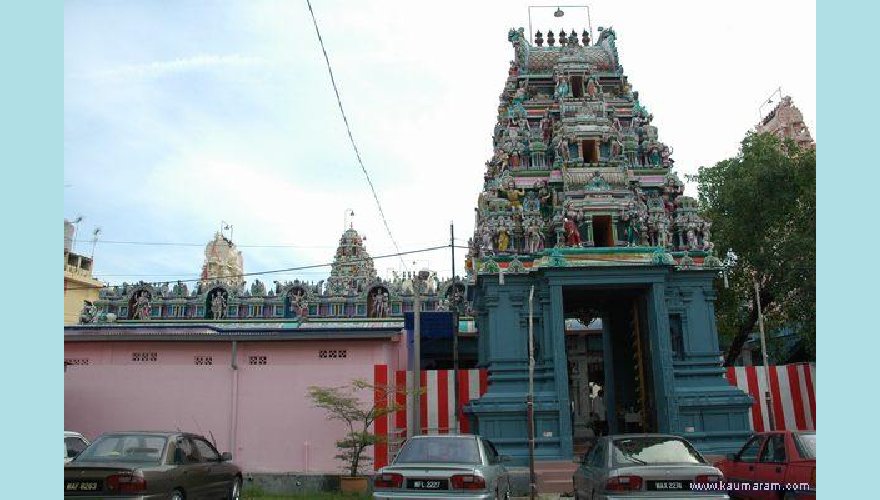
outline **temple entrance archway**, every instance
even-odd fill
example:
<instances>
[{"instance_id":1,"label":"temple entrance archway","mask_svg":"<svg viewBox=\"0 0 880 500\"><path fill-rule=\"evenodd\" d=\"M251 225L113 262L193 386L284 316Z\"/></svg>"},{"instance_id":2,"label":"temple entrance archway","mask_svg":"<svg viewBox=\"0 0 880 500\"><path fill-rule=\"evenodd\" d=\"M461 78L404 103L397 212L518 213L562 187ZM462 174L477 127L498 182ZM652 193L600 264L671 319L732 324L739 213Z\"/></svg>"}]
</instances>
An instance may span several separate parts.
<instances>
[{"instance_id":1,"label":"temple entrance archway","mask_svg":"<svg viewBox=\"0 0 880 500\"><path fill-rule=\"evenodd\" d=\"M653 386L646 305L647 289L639 287L564 287L563 294L564 330L573 444L576 451L593 436L629 432L657 432L656 405Z\"/></svg>"}]
</instances>

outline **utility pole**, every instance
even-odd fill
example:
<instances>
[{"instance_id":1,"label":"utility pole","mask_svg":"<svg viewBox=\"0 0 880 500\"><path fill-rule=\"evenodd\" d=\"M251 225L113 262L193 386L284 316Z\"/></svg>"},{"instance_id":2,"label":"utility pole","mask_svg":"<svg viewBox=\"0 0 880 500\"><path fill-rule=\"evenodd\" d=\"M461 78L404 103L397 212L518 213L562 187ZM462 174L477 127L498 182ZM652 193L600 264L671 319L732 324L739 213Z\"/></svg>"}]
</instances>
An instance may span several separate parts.
<instances>
[{"instance_id":1,"label":"utility pole","mask_svg":"<svg viewBox=\"0 0 880 500\"><path fill-rule=\"evenodd\" d=\"M756 277L753 277L753 281L755 290L756 303L758 315L759 330L762 354L764 367L765 381L767 389L765 393L765 399L768 407L768 411L770 430L775 430L775 426L773 406L772 393L770 389L770 384L769 369L762 310L759 289L759 285Z\"/></svg>"},{"instance_id":2,"label":"utility pole","mask_svg":"<svg viewBox=\"0 0 880 500\"><path fill-rule=\"evenodd\" d=\"M455 270L454 243L454 227L453 222L450 222L450 244L452 263L452 276L451 281L452 293L449 300L455 305L449 308L452 312L453 356L453 394L456 408L459 401L459 388L458 379L459 361L458 338L458 322L460 299L459 301ZM458 411L456 410L453 414L452 430L456 433L459 432Z\"/></svg>"},{"instance_id":3,"label":"utility pole","mask_svg":"<svg viewBox=\"0 0 880 500\"><path fill-rule=\"evenodd\" d=\"M410 389L407 396L407 410L408 422L407 437L421 435L420 406L421 380L420 347L420 317L421 299L420 295L422 282L428 278L430 273L425 269L413 275L414 302L413 309L414 324L413 331L412 368L412 379Z\"/></svg>"}]
</instances>

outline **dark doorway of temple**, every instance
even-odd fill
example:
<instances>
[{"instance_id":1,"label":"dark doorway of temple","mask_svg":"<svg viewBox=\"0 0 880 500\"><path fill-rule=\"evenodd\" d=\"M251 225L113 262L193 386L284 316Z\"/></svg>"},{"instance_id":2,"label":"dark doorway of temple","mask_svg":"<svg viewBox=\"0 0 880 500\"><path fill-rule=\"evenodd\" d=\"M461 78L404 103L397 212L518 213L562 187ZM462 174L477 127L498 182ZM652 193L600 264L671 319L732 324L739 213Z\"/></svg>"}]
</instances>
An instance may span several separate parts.
<instances>
[{"instance_id":1,"label":"dark doorway of temple","mask_svg":"<svg viewBox=\"0 0 880 500\"><path fill-rule=\"evenodd\" d=\"M583 140L582 144L583 161L586 163L597 163L599 160L599 146L597 141L593 140Z\"/></svg>"},{"instance_id":2,"label":"dark doorway of temple","mask_svg":"<svg viewBox=\"0 0 880 500\"><path fill-rule=\"evenodd\" d=\"M583 76L571 76L571 86L572 96L576 98L583 97Z\"/></svg>"},{"instance_id":3,"label":"dark doorway of temple","mask_svg":"<svg viewBox=\"0 0 880 500\"><path fill-rule=\"evenodd\" d=\"M595 247L615 247L612 226L611 216L594 215L592 216L594 239L594 243Z\"/></svg>"},{"instance_id":4,"label":"dark doorway of temple","mask_svg":"<svg viewBox=\"0 0 880 500\"><path fill-rule=\"evenodd\" d=\"M565 320L565 333L573 438L576 454L594 435L628 432L656 432L656 414L651 373L648 324L646 316L646 289L633 287L598 288L566 287L563 293Z\"/></svg>"}]
</instances>

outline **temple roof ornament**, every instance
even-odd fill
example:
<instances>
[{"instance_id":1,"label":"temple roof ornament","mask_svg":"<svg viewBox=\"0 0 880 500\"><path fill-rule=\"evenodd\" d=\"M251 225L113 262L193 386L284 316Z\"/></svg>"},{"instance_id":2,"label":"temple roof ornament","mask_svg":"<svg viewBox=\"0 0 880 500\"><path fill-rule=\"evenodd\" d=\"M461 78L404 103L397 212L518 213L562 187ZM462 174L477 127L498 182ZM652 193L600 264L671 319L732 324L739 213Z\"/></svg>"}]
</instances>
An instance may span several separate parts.
<instances>
[{"instance_id":1,"label":"temple roof ornament","mask_svg":"<svg viewBox=\"0 0 880 500\"><path fill-rule=\"evenodd\" d=\"M254 278L249 287L217 277L199 279L190 293L186 282L168 283L127 282L100 290L99 301L84 305L80 320L81 324L108 323L118 319L130 322L157 321L183 321L221 323L240 321L274 322L279 324L304 323L319 325L331 318L343 321L365 321L369 318L401 318L404 312L412 311L414 300L413 286L414 272L394 273L390 280L377 276L373 261L365 247L364 238L347 222L348 229L341 234L328 279L315 282L295 280L275 281L269 286L260 278ZM451 279L441 280L432 271L421 291L423 310L432 311L450 307L454 298L465 296L464 283ZM222 257L232 258L232 264L241 263L241 255L229 239L219 232L206 249L207 265L222 261ZM456 305L466 312L468 307Z\"/></svg>"}]
</instances>

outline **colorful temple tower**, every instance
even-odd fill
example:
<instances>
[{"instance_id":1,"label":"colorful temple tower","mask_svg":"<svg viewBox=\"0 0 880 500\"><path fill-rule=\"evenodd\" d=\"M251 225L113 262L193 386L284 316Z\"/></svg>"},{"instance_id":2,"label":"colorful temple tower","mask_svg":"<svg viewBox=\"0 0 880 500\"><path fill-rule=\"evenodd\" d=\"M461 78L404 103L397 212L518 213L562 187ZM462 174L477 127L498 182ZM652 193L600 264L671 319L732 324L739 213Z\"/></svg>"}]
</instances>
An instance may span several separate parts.
<instances>
[{"instance_id":1,"label":"colorful temple tower","mask_svg":"<svg viewBox=\"0 0 880 500\"><path fill-rule=\"evenodd\" d=\"M489 369L489 392L467 406L476 430L499 445L502 453L523 461L527 458L526 395L528 389L529 329L533 328L536 446L538 459L568 459L589 429L681 433L706 453L731 452L749 434L748 411L752 399L724 380L714 316L714 281L722 265L713 252L710 222L699 217L696 200L684 195L684 186L672 169L671 148L661 142L651 114L631 86L619 62L614 29L599 29L599 37L591 43L589 33L546 33L537 32L532 45L521 29L508 32L515 53L501 96L494 132L494 155L486 164L483 189L477 200L475 227L466 265L473 284L480 364Z\"/></svg>"}]
</instances>

